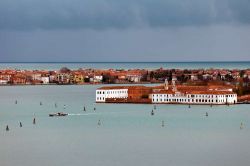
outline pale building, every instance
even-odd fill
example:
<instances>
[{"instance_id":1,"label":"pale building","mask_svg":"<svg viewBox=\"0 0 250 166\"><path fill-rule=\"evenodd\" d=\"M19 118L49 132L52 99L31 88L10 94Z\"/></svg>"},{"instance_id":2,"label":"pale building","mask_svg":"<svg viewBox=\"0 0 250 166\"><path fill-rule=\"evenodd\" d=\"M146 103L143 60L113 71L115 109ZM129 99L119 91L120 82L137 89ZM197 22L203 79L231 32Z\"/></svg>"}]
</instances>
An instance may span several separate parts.
<instances>
[{"instance_id":1,"label":"pale building","mask_svg":"<svg viewBox=\"0 0 250 166\"><path fill-rule=\"evenodd\" d=\"M0 79L0 83L1 85L5 85L8 84L8 80L4 79Z\"/></svg>"},{"instance_id":2,"label":"pale building","mask_svg":"<svg viewBox=\"0 0 250 166\"><path fill-rule=\"evenodd\" d=\"M48 77L41 77L41 82L42 80L43 84L49 84L50 80L50 78Z\"/></svg>"},{"instance_id":3,"label":"pale building","mask_svg":"<svg viewBox=\"0 0 250 166\"><path fill-rule=\"evenodd\" d=\"M102 87L104 88L100 88L96 90L96 102L105 102L107 98L128 98L128 88L124 87L114 87L116 88L108 87Z\"/></svg>"},{"instance_id":4,"label":"pale building","mask_svg":"<svg viewBox=\"0 0 250 166\"><path fill-rule=\"evenodd\" d=\"M189 86L176 86L175 82L176 80L175 76L172 80L171 87L166 79L164 85L164 86L153 87L137 86L126 86L104 87L100 88L96 90L96 102L106 102L106 99L113 99L107 102L118 102L122 100L119 99L127 99L121 101L127 102L132 99L136 99L136 101L140 100L143 101L147 95L148 99L147 103L162 104L205 104L215 105L224 104L237 104L237 94L231 91L233 90L225 86L221 87L201 86L195 86L197 87Z\"/></svg>"},{"instance_id":5,"label":"pale building","mask_svg":"<svg viewBox=\"0 0 250 166\"><path fill-rule=\"evenodd\" d=\"M159 89L153 90L153 92L151 95L152 103L166 103L171 104L169 103L176 104L226 104L236 104L237 102L237 94L232 92L232 89L221 89L217 88L213 89L209 88L200 88L200 90L195 89L194 91L190 86L190 91L179 91L175 85L175 80L172 80L172 90L169 90L167 81L165 81L164 89Z\"/></svg>"},{"instance_id":6,"label":"pale building","mask_svg":"<svg viewBox=\"0 0 250 166\"><path fill-rule=\"evenodd\" d=\"M152 103L162 103L183 104L229 104L236 104L237 102L237 94L227 91L213 92L215 91L201 91L185 93L181 93L179 92L173 93L170 91L160 91L158 92L154 92L152 95Z\"/></svg>"}]
</instances>

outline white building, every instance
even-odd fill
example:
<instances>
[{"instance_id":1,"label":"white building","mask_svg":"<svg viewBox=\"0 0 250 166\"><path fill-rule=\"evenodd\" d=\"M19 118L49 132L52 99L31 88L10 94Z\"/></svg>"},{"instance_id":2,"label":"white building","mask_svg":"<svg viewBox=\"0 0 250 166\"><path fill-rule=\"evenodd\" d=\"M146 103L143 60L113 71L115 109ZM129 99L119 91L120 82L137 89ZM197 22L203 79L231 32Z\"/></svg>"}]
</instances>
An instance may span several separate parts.
<instances>
[{"instance_id":1,"label":"white building","mask_svg":"<svg viewBox=\"0 0 250 166\"><path fill-rule=\"evenodd\" d=\"M103 78L103 76L101 75L97 76L94 76L93 81L94 82L102 82Z\"/></svg>"},{"instance_id":2,"label":"white building","mask_svg":"<svg viewBox=\"0 0 250 166\"><path fill-rule=\"evenodd\" d=\"M160 89L154 90L152 94L151 95L152 103L159 103L187 104L236 104L237 102L237 94L232 92L232 89L221 89L217 88L213 89L209 88L199 88L199 90L195 89L195 90L190 87L189 91L178 91L174 81L172 83L172 89L169 88L167 80L166 79L164 89Z\"/></svg>"},{"instance_id":3,"label":"white building","mask_svg":"<svg viewBox=\"0 0 250 166\"><path fill-rule=\"evenodd\" d=\"M124 87L114 87L116 88L108 87L102 87L104 88L100 88L96 90L96 102L105 102L107 98L128 98L128 88Z\"/></svg>"},{"instance_id":4,"label":"white building","mask_svg":"<svg viewBox=\"0 0 250 166\"><path fill-rule=\"evenodd\" d=\"M32 80L37 80L42 81L41 78L42 78L41 73L33 73L32 76Z\"/></svg>"},{"instance_id":5,"label":"white building","mask_svg":"<svg viewBox=\"0 0 250 166\"><path fill-rule=\"evenodd\" d=\"M0 83L1 85L5 85L8 84L8 80L4 79L0 79Z\"/></svg>"},{"instance_id":6,"label":"white building","mask_svg":"<svg viewBox=\"0 0 250 166\"><path fill-rule=\"evenodd\" d=\"M132 82L140 82L140 81L142 77L141 75L127 75L127 79Z\"/></svg>"},{"instance_id":7,"label":"white building","mask_svg":"<svg viewBox=\"0 0 250 166\"><path fill-rule=\"evenodd\" d=\"M159 91L161 92L156 92L152 94L152 103L164 103L188 104L234 104L237 102L237 94L231 93L233 92L225 91L216 92L214 91L204 91L184 93L179 92L173 93L170 91Z\"/></svg>"},{"instance_id":8,"label":"white building","mask_svg":"<svg viewBox=\"0 0 250 166\"><path fill-rule=\"evenodd\" d=\"M49 82L50 78L48 77L41 77L41 82L42 80L43 84L49 84Z\"/></svg>"},{"instance_id":9,"label":"white building","mask_svg":"<svg viewBox=\"0 0 250 166\"><path fill-rule=\"evenodd\" d=\"M175 86L175 77L172 80L171 86L168 85L168 81L166 79L164 86L160 87L152 87L152 91L145 91L144 95L148 95L150 100L146 103L163 104L205 104L211 104L215 105L226 104L237 104L237 94L233 92L231 88L224 87L200 86L195 86L197 87L191 86ZM134 87L130 86L117 86L113 87L103 87L96 90L96 102L106 102L106 99L119 99L124 98L125 100L129 96L136 96L137 90L142 91L139 86ZM119 100L114 100L111 102L119 102Z\"/></svg>"}]
</instances>

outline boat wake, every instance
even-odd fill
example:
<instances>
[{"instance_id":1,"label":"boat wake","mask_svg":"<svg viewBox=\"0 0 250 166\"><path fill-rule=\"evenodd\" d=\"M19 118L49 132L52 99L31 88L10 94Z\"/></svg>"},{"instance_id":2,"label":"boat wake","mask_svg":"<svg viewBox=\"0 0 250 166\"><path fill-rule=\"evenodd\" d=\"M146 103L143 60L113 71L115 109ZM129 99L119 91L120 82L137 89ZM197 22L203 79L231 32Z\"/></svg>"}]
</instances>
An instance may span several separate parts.
<instances>
[{"instance_id":1,"label":"boat wake","mask_svg":"<svg viewBox=\"0 0 250 166\"><path fill-rule=\"evenodd\" d=\"M68 116L85 116L92 115L96 115L98 113L86 113L84 114L68 114Z\"/></svg>"}]
</instances>

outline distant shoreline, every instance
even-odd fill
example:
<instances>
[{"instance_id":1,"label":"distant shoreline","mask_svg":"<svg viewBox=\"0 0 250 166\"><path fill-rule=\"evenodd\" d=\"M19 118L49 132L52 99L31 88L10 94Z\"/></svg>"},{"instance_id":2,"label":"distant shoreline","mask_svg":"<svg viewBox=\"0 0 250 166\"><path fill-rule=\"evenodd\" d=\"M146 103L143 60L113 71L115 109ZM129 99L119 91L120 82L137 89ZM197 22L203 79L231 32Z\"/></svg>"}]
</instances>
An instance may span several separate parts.
<instances>
[{"instance_id":1,"label":"distant shoreline","mask_svg":"<svg viewBox=\"0 0 250 166\"><path fill-rule=\"evenodd\" d=\"M89 86L100 85L106 85L104 86L109 85L107 86L111 85L109 86L116 85L135 85L150 84L162 84L159 82L152 83L148 82L142 82L140 83L117 83L113 84L105 83L94 83L96 84L92 83L76 84L58 84L54 83L48 84L41 84L43 83L39 84L0 84L0 87L4 87L7 86L5 87L11 86L9 87L14 86L85 86L85 85Z\"/></svg>"},{"instance_id":2,"label":"distant shoreline","mask_svg":"<svg viewBox=\"0 0 250 166\"><path fill-rule=\"evenodd\" d=\"M138 69L143 69L152 70L161 68L168 69L224 69L249 69L250 67L250 61L188 61L176 62L172 61L174 62L0 62L0 69L8 69L31 70L56 70L62 67L67 67L71 69L77 69L81 68L86 69Z\"/></svg>"},{"instance_id":3,"label":"distant shoreline","mask_svg":"<svg viewBox=\"0 0 250 166\"><path fill-rule=\"evenodd\" d=\"M54 61L50 61L52 62L46 61L30 61L32 62L25 61L21 62L23 61L9 62L11 61L1 62L0 60L0 63L53 63L51 64L56 63L54 64L63 63L250 63L250 60L245 60L247 61L161 61L163 62L159 61L151 62L147 61L149 62L137 61L131 62L127 61L123 62L119 61L107 61L99 62L85 61L87 62L81 61L75 61L67 62L61 61L63 62L57 61L58 62Z\"/></svg>"}]
</instances>

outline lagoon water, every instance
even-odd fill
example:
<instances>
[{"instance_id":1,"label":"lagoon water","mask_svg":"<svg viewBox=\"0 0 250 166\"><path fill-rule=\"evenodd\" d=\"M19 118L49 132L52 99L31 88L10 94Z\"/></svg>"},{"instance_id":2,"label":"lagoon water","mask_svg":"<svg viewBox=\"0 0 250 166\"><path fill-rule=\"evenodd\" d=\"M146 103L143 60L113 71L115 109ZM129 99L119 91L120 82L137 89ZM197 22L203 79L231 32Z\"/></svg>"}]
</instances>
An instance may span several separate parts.
<instances>
[{"instance_id":1,"label":"lagoon water","mask_svg":"<svg viewBox=\"0 0 250 166\"><path fill-rule=\"evenodd\" d=\"M83 86L10 86L0 87L0 166L70 166L82 165L91 166L146 166L159 165L182 166L209 166L213 165L242 166L250 165L250 109L249 105L220 106L192 106L189 108L185 105L157 105L154 117L150 115L153 105L145 104L95 104L95 90L100 85L85 85ZM66 112L71 115L64 117L48 117L49 113L59 112L60 111ZM31 124L34 117L36 118L36 125ZM244 123L244 128L240 129L240 122ZM6 125L9 125L10 131L5 131ZM18 127L21 120L23 127ZM100 127L97 124L99 119L101 123ZM88 111L83 111L84 105ZM161 127L163 121L165 122L165 126ZM207 111L208 117L204 116ZM55 106L55 101L57 104L57 109Z\"/></svg>"}]
</instances>

